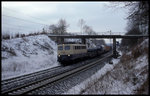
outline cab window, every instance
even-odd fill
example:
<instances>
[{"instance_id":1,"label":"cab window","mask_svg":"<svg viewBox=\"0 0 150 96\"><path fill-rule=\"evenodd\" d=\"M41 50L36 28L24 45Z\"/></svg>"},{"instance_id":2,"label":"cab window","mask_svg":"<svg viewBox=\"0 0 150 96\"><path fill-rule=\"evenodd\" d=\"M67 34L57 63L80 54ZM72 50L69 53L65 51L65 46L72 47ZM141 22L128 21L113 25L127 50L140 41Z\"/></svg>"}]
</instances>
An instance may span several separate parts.
<instances>
[{"instance_id":1,"label":"cab window","mask_svg":"<svg viewBox=\"0 0 150 96\"><path fill-rule=\"evenodd\" d=\"M86 46L83 46L83 49L86 49Z\"/></svg>"},{"instance_id":2,"label":"cab window","mask_svg":"<svg viewBox=\"0 0 150 96\"><path fill-rule=\"evenodd\" d=\"M59 46L58 49L59 50L63 50L63 46Z\"/></svg>"},{"instance_id":3,"label":"cab window","mask_svg":"<svg viewBox=\"0 0 150 96\"><path fill-rule=\"evenodd\" d=\"M70 50L70 46L65 46L65 50Z\"/></svg>"}]
</instances>

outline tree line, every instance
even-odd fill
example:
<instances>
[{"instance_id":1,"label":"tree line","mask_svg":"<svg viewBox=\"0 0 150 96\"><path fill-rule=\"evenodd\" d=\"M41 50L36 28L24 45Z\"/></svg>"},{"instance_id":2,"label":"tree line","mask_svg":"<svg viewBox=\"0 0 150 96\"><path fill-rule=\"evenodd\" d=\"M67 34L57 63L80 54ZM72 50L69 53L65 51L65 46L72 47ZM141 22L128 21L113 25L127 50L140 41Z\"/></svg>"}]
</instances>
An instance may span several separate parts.
<instances>
[{"instance_id":1,"label":"tree line","mask_svg":"<svg viewBox=\"0 0 150 96\"><path fill-rule=\"evenodd\" d=\"M135 2L131 1L132 2L124 2L124 8L128 8L129 9L128 16L126 19L128 20L126 29L127 31L128 32L124 35L149 35L149 31L148 33L149 29L149 2L147 1L139 1ZM139 40L141 39L122 39L121 43L122 47L129 49L136 45L137 43L142 41L144 39Z\"/></svg>"},{"instance_id":2,"label":"tree line","mask_svg":"<svg viewBox=\"0 0 150 96\"><path fill-rule=\"evenodd\" d=\"M53 24L49 26L49 33L55 34L56 35L60 35L71 34L73 33L68 33L67 30L68 26L69 28L69 23L68 25L65 19L60 19L57 24ZM78 25L80 28L80 34L84 35L82 34L86 35L84 34L89 35L96 35L96 33L92 28L92 27L87 25L86 23L85 25L85 20L81 19L78 21Z\"/></svg>"},{"instance_id":3,"label":"tree line","mask_svg":"<svg viewBox=\"0 0 150 96\"><path fill-rule=\"evenodd\" d=\"M67 27L68 29L69 25L65 19L61 19L56 23L58 24L51 24L50 26L42 28L42 31L35 32L27 34L26 35L22 33L22 34L17 33L17 34L14 35L16 36L9 36L11 35L7 33L3 34L2 35L2 39L8 39L21 37L30 36L44 34L51 33L49 34L60 35L65 35L70 34L70 35L75 33L71 33L67 32ZM92 27L87 25L86 23L85 25L85 20L81 19L78 21L78 25L80 28L80 32L81 32L80 34L94 35L98 34L92 29Z\"/></svg>"}]
</instances>

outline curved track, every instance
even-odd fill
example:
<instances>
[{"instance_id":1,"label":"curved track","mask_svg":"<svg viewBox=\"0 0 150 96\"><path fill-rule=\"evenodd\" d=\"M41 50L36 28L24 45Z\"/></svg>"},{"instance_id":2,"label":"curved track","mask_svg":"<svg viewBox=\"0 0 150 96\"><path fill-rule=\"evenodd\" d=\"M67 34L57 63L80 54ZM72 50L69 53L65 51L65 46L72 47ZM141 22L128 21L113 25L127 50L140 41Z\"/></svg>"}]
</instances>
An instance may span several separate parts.
<instances>
[{"instance_id":1,"label":"curved track","mask_svg":"<svg viewBox=\"0 0 150 96\"><path fill-rule=\"evenodd\" d=\"M16 89L20 88L29 84L33 81L35 81L31 79L35 78L39 78L40 80L40 77L46 73L49 74L47 73L51 73L55 71L56 70L60 69L61 67L62 66L58 66L56 67L55 67L48 69L32 73L24 75L17 77L12 78L1 81L1 89L2 93L1 91L2 94L7 94L7 93ZM30 82L28 84L28 81L32 81ZM27 84L24 84L25 83Z\"/></svg>"},{"instance_id":2,"label":"curved track","mask_svg":"<svg viewBox=\"0 0 150 96\"><path fill-rule=\"evenodd\" d=\"M109 55L111 54L108 55L107 53L107 56L102 58L95 61L93 61L87 64L83 64L82 66L78 66L70 67L72 66L61 67L57 67L34 73L27 75L26 75L19 77L3 81L2 82L2 92L1 92L2 94L13 95L17 95L26 94L33 91L46 85L57 81L62 79L63 78L67 77L84 70L89 70L87 69L95 65L102 60L108 57L111 57L112 55L113 54Z\"/></svg>"}]
</instances>

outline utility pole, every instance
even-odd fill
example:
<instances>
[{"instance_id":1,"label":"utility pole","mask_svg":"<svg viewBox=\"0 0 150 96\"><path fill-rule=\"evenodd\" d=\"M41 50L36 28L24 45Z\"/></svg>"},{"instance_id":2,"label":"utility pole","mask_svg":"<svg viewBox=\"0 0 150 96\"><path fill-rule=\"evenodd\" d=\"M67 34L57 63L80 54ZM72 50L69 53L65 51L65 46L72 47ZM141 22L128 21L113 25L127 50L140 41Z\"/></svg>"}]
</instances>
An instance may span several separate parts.
<instances>
[{"instance_id":1,"label":"utility pole","mask_svg":"<svg viewBox=\"0 0 150 96\"><path fill-rule=\"evenodd\" d=\"M111 37L110 39L110 45L111 43ZM111 34L111 29L110 31L110 36Z\"/></svg>"},{"instance_id":2,"label":"utility pole","mask_svg":"<svg viewBox=\"0 0 150 96\"><path fill-rule=\"evenodd\" d=\"M9 30L9 37L10 35L9 39L11 39L11 32Z\"/></svg>"}]
</instances>

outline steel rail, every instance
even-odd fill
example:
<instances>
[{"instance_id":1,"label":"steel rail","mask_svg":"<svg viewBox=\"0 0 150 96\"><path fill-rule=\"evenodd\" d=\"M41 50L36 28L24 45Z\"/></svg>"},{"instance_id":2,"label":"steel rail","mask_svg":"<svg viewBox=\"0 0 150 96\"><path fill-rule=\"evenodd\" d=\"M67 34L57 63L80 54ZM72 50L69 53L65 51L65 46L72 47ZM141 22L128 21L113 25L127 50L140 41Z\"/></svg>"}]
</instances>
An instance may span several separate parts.
<instances>
[{"instance_id":1,"label":"steel rail","mask_svg":"<svg viewBox=\"0 0 150 96\"><path fill-rule=\"evenodd\" d=\"M11 81L7 81L5 83L1 84L1 89L2 87L6 87L12 84L11 83L17 82L16 81L19 82L17 80L19 78L20 81L22 80L23 81L24 79L30 79L34 77L32 75L37 76L41 74L42 75L43 73L51 72L54 71L54 69L62 68L59 65L58 67L53 67L53 68L50 68L53 69L53 70L50 70L50 69L42 70L42 71L38 71L39 72L31 73L31 74L26 74L25 77L21 76L21 78L17 77L16 78L13 78L13 80L10 79ZM32 84L38 81L38 80L33 82L29 82L29 83L12 88L9 90L8 89L7 90L5 89L5 90L1 90L2 91L1 94L6 94L15 90L19 89L19 88L22 88L29 85ZM39 80L43 80L44 78L39 79ZM36 75L35 73L37 73ZM30 77L30 78L29 77ZM6 83L6 84L5 84Z\"/></svg>"},{"instance_id":2,"label":"steel rail","mask_svg":"<svg viewBox=\"0 0 150 96\"><path fill-rule=\"evenodd\" d=\"M109 55L98 60L96 60L96 61L85 65L74 69L72 70L67 71L59 74L55 76L53 76L50 78L37 82L31 84L27 86L24 86L15 90L13 90L7 94L12 95L19 95L26 94L32 91L40 88L48 84L55 82L59 80L61 80L61 79L76 73L81 71L85 69L95 65L95 64L108 57L113 56L111 55L113 54Z\"/></svg>"},{"instance_id":3,"label":"steel rail","mask_svg":"<svg viewBox=\"0 0 150 96\"><path fill-rule=\"evenodd\" d=\"M31 73L19 76L7 79L1 81L1 85L4 85L9 83L10 84L12 82L16 81L16 79L21 80L32 76L35 75L43 74L43 73L52 71L58 69L56 68L60 68L60 66L56 66L58 67L55 67L43 70Z\"/></svg>"}]
</instances>

